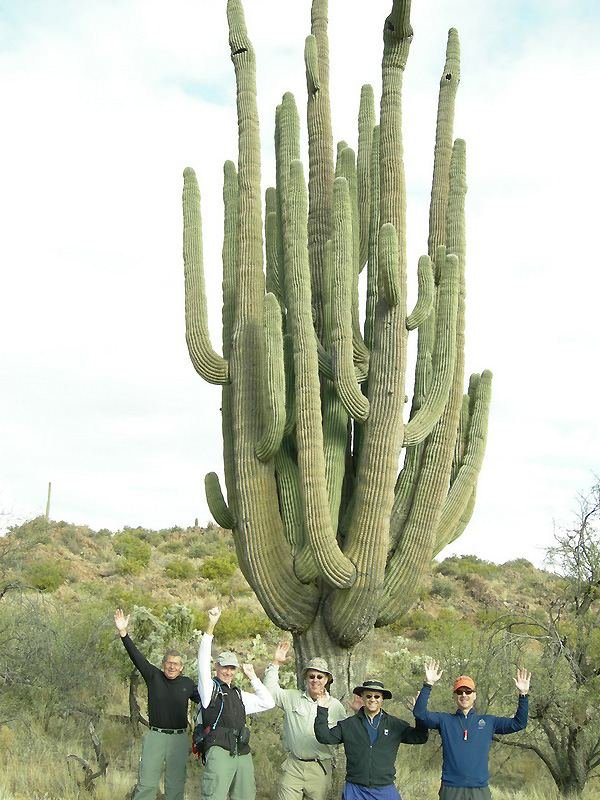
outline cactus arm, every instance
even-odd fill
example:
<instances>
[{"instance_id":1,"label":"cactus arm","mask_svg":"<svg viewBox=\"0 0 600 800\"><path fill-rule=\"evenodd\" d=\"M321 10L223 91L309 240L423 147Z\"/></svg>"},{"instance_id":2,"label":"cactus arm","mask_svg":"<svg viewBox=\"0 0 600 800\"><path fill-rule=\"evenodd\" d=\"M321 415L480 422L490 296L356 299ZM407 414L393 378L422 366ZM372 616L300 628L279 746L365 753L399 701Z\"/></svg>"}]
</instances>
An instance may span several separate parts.
<instances>
[{"instance_id":1,"label":"cactus arm","mask_svg":"<svg viewBox=\"0 0 600 800\"><path fill-rule=\"evenodd\" d=\"M233 530L235 526L235 520L233 515L228 507L223 495L217 473L211 472L205 476L205 491L208 507L213 517L219 526L227 530Z\"/></svg>"},{"instance_id":2,"label":"cactus arm","mask_svg":"<svg viewBox=\"0 0 600 800\"><path fill-rule=\"evenodd\" d=\"M236 298L230 358L231 396L230 422L235 440L234 475L236 498L234 540L241 570L255 592L261 604L274 623L283 629L299 631L310 625L317 611L319 599L317 589L301 583L294 574L292 557L279 512L277 490L273 463L261 463L255 456L255 447L260 435L261 421L255 410L260 407L260 386L264 372L263 302L264 294L260 177L260 143L256 97L255 56L247 32L240 0L227 0L230 50L236 77L236 95L238 122L238 213L235 280Z\"/></svg>"},{"instance_id":3,"label":"cactus arm","mask_svg":"<svg viewBox=\"0 0 600 800\"><path fill-rule=\"evenodd\" d=\"M282 320L280 306L274 294L266 293L264 304L265 317L266 367L265 401L263 411L263 416L266 421L265 430L256 447L256 454L259 459L266 462L273 458L281 444L286 420L285 397L285 383L283 349Z\"/></svg>"},{"instance_id":4,"label":"cactus arm","mask_svg":"<svg viewBox=\"0 0 600 800\"><path fill-rule=\"evenodd\" d=\"M340 143L338 147L338 157L336 167L336 177L344 177L348 184L348 188L351 224L347 234L350 238L350 259L349 264L351 279L351 293L348 297L348 301L351 311L353 346L355 364L368 364L369 352L365 345L360 331L358 283L359 279L359 249L360 245L359 232L359 218L357 196L357 182L356 165L354 151L344 143ZM336 223L332 220L333 230Z\"/></svg>"},{"instance_id":5,"label":"cactus arm","mask_svg":"<svg viewBox=\"0 0 600 800\"><path fill-rule=\"evenodd\" d=\"M393 622L412 600L433 555L441 512L450 478L454 449L461 411L464 364L464 329L465 325L464 304L464 204L466 189L465 145L461 140L456 140L452 152L449 174L448 205L446 216L446 239L449 250L458 257L459 284L456 323L456 353L454 371L448 401L440 418L429 436L412 505L403 530L398 536L397 545L386 569L383 610L375 624L384 625Z\"/></svg>"},{"instance_id":6,"label":"cactus arm","mask_svg":"<svg viewBox=\"0 0 600 800\"><path fill-rule=\"evenodd\" d=\"M195 369L207 382L214 384L226 384L229 379L228 362L214 351L210 342L204 280L202 245L202 232L200 206L200 192L194 171L187 167L184 171L183 206L184 229L183 238L183 248L185 283L185 302L186 340L190 358Z\"/></svg>"},{"instance_id":7,"label":"cactus arm","mask_svg":"<svg viewBox=\"0 0 600 800\"><path fill-rule=\"evenodd\" d=\"M460 45L457 31L453 27L448 34L445 64L440 80L434 152L434 163L429 218L429 230L428 251L433 260L438 245L446 245L446 217L448 201L448 177L453 145L453 129L456 95L460 79Z\"/></svg>"},{"instance_id":8,"label":"cactus arm","mask_svg":"<svg viewBox=\"0 0 600 800\"><path fill-rule=\"evenodd\" d=\"M333 226L333 308L332 361L336 388L341 401L348 414L353 418L363 421L368 417L369 401L362 393L357 383L352 354L352 335L353 329L350 309L353 304L350 283L353 278L354 271L351 230L352 226L348 181L342 177L334 180Z\"/></svg>"},{"instance_id":9,"label":"cactus arm","mask_svg":"<svg viewBox=\"0 0 600 800\"><path fill-rule=\"evenodd\" d=\"M465 394L463 398L455 446L452 466L450 478L450 487L453 484L457 476L464 457L468 440L468 431L470 422L469 399L469 395Z\"/></svg>"},{"instance_id":10,"label":"cactus arm","mask_svg":"<svg viewBox=\"0 0 600 800\"><path fill-rule=\"evenodd\" d=\"M447 534L446 540L446 546L452 543L460 536L461 536L471 519L474 511L476 499L476 488L474 488L454 529ZM434 556L437 556L442 549L436 544L434 551Z\"/></svg>"},{"instance_id":11,"label":"cactus arm","mask_svg":"<svg viewBox=\"0 0 600 800\"><path fill-rule=\"evenodd\" d=\"M380 208L380 194L379 165L380 151L379 147L380 137L380 127L376 126L373 132L370 175L371 187L369 238L369 253L367 273L366 305L364 335L365 344L370 351L373 347L373 333L376 307L378 299L378 261L380 218L379 212Z\"/></svg>"},{"instance_id":12,"label":"cactus arm","mask_svg":"<svg viewBox=\"0 0 600 800\"><path fill-rule=\"evenodd\" d=\"M381 279L382 289L388 304L391 308L397 306L401 299L401 287L396 269L398 262L398 241L395 229L392 223L385 223L381 228L379 236L379 249L378 268Z\"/></svg>"},{"instance_id":13,"label":"cactus arm","mask_svg":"<svg viewBox=\"0 0 600 800\"><path fill-rule=\"evenodd\" d=\"M456 255L448 255L445 260L445 267L442 272L438 293L438 312L436 316L436 336L432 360L433 372L430 388L422 405L405 427L404 434L404 446L413 446L423 441L429 434L439 419L448 400L449 392L453 377L456 352L456 320L459 284L458 267L458 259Z\"/></svg>"},{"instance_id":14,"label":"cactus arm","mask_svg":"<svg viewBox=\"0 0 600 800\"><path fill-rule=\"evenodd\" d=\"M279 228L278 201L277 191L275 187L269 187L265 194L265 244L266 266L266 289L275 295L280 303L283 303L280 272L281 266L281 232Z\"/></svg>"},{"instance_id":15,"label":"cactus arm","mask_svg":"<svg viewBox=\"0 0 600 800\"><path fill-rule=\"evenodd\" d=\"M311 36L315 40L306 47L309 58L306 68L307 80L307 119L309 166L308 184L309 202L308 225L308 242L314 321L314 326L319 339L323 339L323 313L322 302L324 249L331 227L331 220L334 171L333 158L333 142L329 87L328 0L313 0L311 8Z\"/></svg>"},{"instance_id":16,"label":"cactus arm","mask_svg":"<svg viewBox=\"0 0 600 800\"><path fill-rule=\"evenodd\" d=\"M407 330L411 331L419 327L427 318L430 314L433 306L434 286L432 263L429 256L420 256L418 264L418 297L414 309L408 317L406 322Z\"/></svg>"},{"instance_id":17,"label":"cactus arm","mask_svg":"<svg viewBox=\"0 0 600 800\"><path fill-rule=\"evenodd\" d=\"M222 312L222 336L224 357L230 360L234 318L235 313L238 212L238 178L235 164L229 160L224 163L223 174L223 190L224 222L222 256L223 271L222 288L223 301ZM236 486L235 481L233 430L232 421L232 395L231 384L225 384L222 389L222 412L221 416L223 444L223 457L225 484L227 488L229 505L234 516L237 512Z\"/></svg>"},{"instance_id":18,"label":"cactus arm","mask_svg":"<svg viewBox=\"0 0 600 800\"><path fill-rule=\"evenodd\" d=\"M288 302L288 317L294 341L295 383L297 403L296 435L298 446L298 461L304 506L304 524L310 547L323 579L332 586L345 587L351 585L355 578L354 565L339 549L331 522L325 479L318 366L310 301L310 277L308 260L306 220L307 216L307 200L301 161L294 161L291 166L288 203L289 221L289 234L286 238L286 295Z\"/></svg>"},{"instance_id":19,"label":"cactus arm","mask_svg":"<svg viewBox=\"0 0 600 800\"><path fill-rule=\"evenodd\" d=\"M362 86L359 111L357 163L357 194L359 217L359 273L364 267L368 259L371 191L371 183L370 176L373 133L375 126L375 117L373 87L367 84Z\"/></svg>"},{"instance_id":20,"label":"cactus arm","mask_svg":"<svg viewBox=\"0 0 600 800\"><path fill-rule=\"evenodd\" d=\"M397 233L399 246L398 273L402 302L391 308L380 293L374 327L374 345L370 356L368 391L371 412L364 426L351 515L343 549L357 566L357 581L345 592L332 592L324 607L326 625L336 640L347 647L361 640L376 620L382 593L389 542L389 523L393 502L397 467L403 436L402 412L405 398L406 340L406 204L401 123L401 105L403 74L412 36L409 20L410 1L394 0L392 11L384 26L384 45L380 123L380 205L381 223L392 222Z\"/></svg>"},{"instance_id":21,"label":"cactus arm","mask_svg":"<svg viewBox=\"0 0 600 800\"><path fill-rule=\"evenodd\" d=\"M286 420L284 430L284 435L289 435L294 431L296 424L296 397L294 389L295 385L294 363L293 342L291 334L286 334L283 341L284 349L284 358L286 401Z\"/></svg>"},{"instance_id":22,"label":"cactus arm","mask_svg":"<svg viewBox=\"0 0 600 800\"><path fill-rule=\"evenodd\" d=\"M451 487L442 509L435 547L437 552L452 541L454 537L476 488L477 479L481 468L485 451L491 391L492 375L490 371L484 371L477 385L469 427L467 448L457 476Z\"/></svg>"}]
</instances>

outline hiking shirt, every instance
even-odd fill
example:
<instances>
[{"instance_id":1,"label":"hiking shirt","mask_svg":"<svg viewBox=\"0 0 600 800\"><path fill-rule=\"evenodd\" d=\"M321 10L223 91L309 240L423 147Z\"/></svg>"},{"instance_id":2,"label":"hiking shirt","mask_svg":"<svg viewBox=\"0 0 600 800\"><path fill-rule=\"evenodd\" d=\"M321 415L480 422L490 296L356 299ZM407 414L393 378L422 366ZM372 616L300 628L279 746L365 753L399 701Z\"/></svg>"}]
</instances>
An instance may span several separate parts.
<instances>
[{"instance_id":1,"label":"hiking shirt","mask_svg":"<svg viewBox=\"0 0 600 800\"><path fill-rule=\"evenodd\" d=\"M150 726L169 730L186 729L188 725L187 713L189 700L198 703L201 697L193 680L181 674L173 679L167 678L162 670L149 662L138 650L129 636L125 635L121 640L131 660L142 676L147 686L148 702L148 720Z\"/></svg>"},{"instance_id":2,"label":"hiking shirt","mask_svg":"<svg viewBox=\"0 0 600 800\"><path fill-rule=\"evenodd\" d=\"M315 737L314 726L318 706L317 701L312 699L307 692L294 689L284 689L279 686L279 669L277 665L272 664L265 669L264 683L273 698L275 705L284 711L283 741L284 749L297 759L317 759L321 761L332 759L333 753L333 747L318 742ZM347 712L341 702L327 693L328 720L332 726L348 716Z\"/></svg>"},{"instance_id":3,"label":"hiking shirt","mask_svg":"<svg viewBox=\"0 0 600 800\"><path fill-rule=\"evenodd\" d=\"M211 634L204 633L201 638L198 655L198 689L203 707L207 708L212 698L213 684L210 668L211 664L211 647L213 638ZM241 690L241 698L244 705L246 714L257 713L274 708L274 702L270 694L258 677L254 677L251 682L254 693Z\"/></svg>"},{"instance_id":4,"label":"hiking shirt","mask_svg":"<svg viewBox=\"0 0 600 800\"><path fill-rule=\"evenodd\" d=\"M366 787L378 787L393 784L395 779L395 761L400 743L421 744L428 740L428 731L419 721L414 727L404 720L388 714L382 710L378 716L379 721L374 742L372 743L365 723L366 719L363 707L355 714L339 722L330 729L328 723L328 709L318 705L314 728L315 736L319 742L331 745L343 743L347 761L346 766L346 781Z\"/></svg>"},{"instance_id":5,"label":"hiking shirt","mask_svg":"<svg viewBox=\"0 0 600 800\"><path fill-rule=\"evenodd\" d=\"M459 708L455 713L431 712L426 709L432 686L426 684L422 687L413 710L414 717L428 728L439 730L442 742L443 761L442 766L442 784L450 787L474 788L487 787L489 780L489 753L493 735L502 735L520 731L526 727L528 718L528 697L520 694L516 713L514 717L502 717L480 713L473 707L466 717Z\"/></svg>"}]
</instances>

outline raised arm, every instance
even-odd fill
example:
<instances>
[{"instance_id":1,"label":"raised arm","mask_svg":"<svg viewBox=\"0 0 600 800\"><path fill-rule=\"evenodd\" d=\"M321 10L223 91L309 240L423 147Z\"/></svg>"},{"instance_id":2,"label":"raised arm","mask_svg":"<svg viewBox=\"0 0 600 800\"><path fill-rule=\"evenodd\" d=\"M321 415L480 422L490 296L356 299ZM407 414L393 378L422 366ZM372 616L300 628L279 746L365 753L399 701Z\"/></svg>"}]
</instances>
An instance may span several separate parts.
<instances>
[{"instance_id":1,"label":"raised arm","mask_svg":"<svg viewBox=\"0 0 600 800\"><path fill-rule=\"evenodd\" d=\"M519 692L518 706L514 717L494 717L494 732L497 734L508 734L522 730L526 727L528 720L528 696L530 685L531 673L525 669L519 668L514 682Z\"/></svg>"},{"instance_id":2,"label":"raised arm","mask_svg":"<svg viewBox=\"0 0 600 800\"><path fill-rule=\"evenodd\" d=\"M284 664L288 656L290 644L286 641L281 641L277 646L272 662L265 670L263 682L278 707L283 707L283 702L285 690L280 687L279 680L279 667Z\"/></svg>"},{"instance_id":3,"label":"raised arm","mask_svg":"<svg viewBox=\"0 0 600 800\"><path fill-rule=\"evenodd\" d=\"M272 696L265 686L256 675L253 665L249 663L245 663L241 666L245 674L250 680L254 693L243 691L241 693L243 703L247 714L259 713L270 709L275 706L275 702Z\"/></svg>"},{"instance_id":4,"label":"raised arm","mask_svg":"<svg viewBox=\"0 0 600 800\"><path fill-rule=\"evenodd\" d=\"M219 607L215 607L209 610L208 615L207 627L200 641L198 655L198 689L202 705L205 709L209 704L212 697L213 685L211 673L211 649L214 629L221 615L221 611Z\"/></svg>"},{"instance_id":5,"label":"raised arm","mask_svg":"<svg viewBox=\"0 0 600 800\"><path fill-rule=\"evenodd\" d=\"M146 681L157 668L153 665L142 655L128 635L129 615L125 615L122 609L117 609L114 614L115 625L120 636L124 647L131 660L142 676Z\"/></svg>"},{"instance_id":6,"label":"raised arm","mask_svg":"<svg viewBox=\"0 0 600 800\"><path fill-rule=\"evenodd\" d=\"M325 696L317 698L317 712L314 724L314 733L317 741L323 744L335 745L340 744L343 740L343 732L340 723L329 729L328 716L328 709L325 704L327 702Z\"/></svg>"},{"instance_id":7,"label":"raised arm","mask_svg":"<svg viewBox=\"0 0 600 800\"><path fill-rule=\"evenodd\" d=\"M441 714L435 712L431 712L426 708L433 685L439 681L443 672L438 662L432 659L428 659L425 663L425 675L424 684L418 696L414 705L413 712L415 719L427 728L439 728Z\"/></svg>"},{"instance_id":8,"label":"raised arm","mask_svg":"<svg viewBox=\"0 0 600 800\"><path fill-rule=\"evenodd\" d=\"M428 739L428 735L429 735L427 726L419 720L416 719L415 726L411 726L403 720L400 720L405 726L401 732L400 741L401 743L410 744L424 744Z\"/></svg>"}]
</instances>

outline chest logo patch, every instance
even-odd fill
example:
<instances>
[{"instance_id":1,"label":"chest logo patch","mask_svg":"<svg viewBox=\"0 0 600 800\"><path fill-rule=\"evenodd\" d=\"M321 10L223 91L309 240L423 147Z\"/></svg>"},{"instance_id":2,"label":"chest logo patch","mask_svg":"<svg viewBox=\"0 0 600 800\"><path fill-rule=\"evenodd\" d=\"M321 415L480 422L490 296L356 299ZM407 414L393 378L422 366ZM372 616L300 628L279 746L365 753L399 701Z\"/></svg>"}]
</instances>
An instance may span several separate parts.
<instances>
[{"instance_id":1,"label":"chest logo patch","mask_svg":"<svg viewBox=\"0 0 600 800\"><path fill-rule=\"evenodd\" d=\"M486 724L486 723L484 719L480 719L478 722L478 726L480 730L481 729L485 728Z\"/></svg>"},{"instance_id":2,"label":"chest logo patch","mask_svg":"<svg viewBox=\"0 0 600 800\"><path fill-rule=\"evenodd\" d=\"M387 736L389 732L388 729L384 729L383 733Z\"/></svg>"}]
</instances>

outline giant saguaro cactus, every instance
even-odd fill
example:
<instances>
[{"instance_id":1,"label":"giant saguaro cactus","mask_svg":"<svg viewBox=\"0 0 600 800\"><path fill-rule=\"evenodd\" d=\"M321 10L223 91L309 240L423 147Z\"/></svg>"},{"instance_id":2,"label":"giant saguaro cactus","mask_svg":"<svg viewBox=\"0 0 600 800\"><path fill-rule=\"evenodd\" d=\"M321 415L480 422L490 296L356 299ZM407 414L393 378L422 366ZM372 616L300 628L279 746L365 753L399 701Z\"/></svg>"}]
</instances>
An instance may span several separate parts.
<instances>
[{"instance_id":1,"label":"giant saguaro cactus","mask_svg":"<svg viewBox=\"0 0 600 800\"><path fill-rule=\"evenodd\" d=\"M300 159L299 118L293 95L285 94L275 113L276 186L266 190L263 224L254 52L246 29L241 0L227 0L229 40L236 78L239 139L238 165L227 162L224 170L223 357L215 353L209 341L204 290L199 189L192 169L184 171L184 245L187 343L194 367L205 380L223 386L222 415L226 500L215 472L206 477L207 502L218 524L233 531L240 567L274 624L293 633L297 655L326 654L335 666L339 687L353 680L352 652L375 626L390 624L409 608L435 553L462 533L472 514L477 480L484 453L491 384L490 372L472 376L463 398L464 361L465 145L452 137L454 101L459 79L459 45L456 30L450 30L439 95L428 251L418 262L418 296L410 313L407 307L406 210L401 117L403 76L411 42L410 0L396 0L384 24L381 105L377 126L372 87L363 87L358 118L358 152L340 142L334 162L329 90L327 0L312 0L312 32L306 41L308 181ZM408 334L414 330L418 339L412 403L406 406ZM359 274L367 264L364 331L360 329Z\"/></svg>"}]
</instances>

